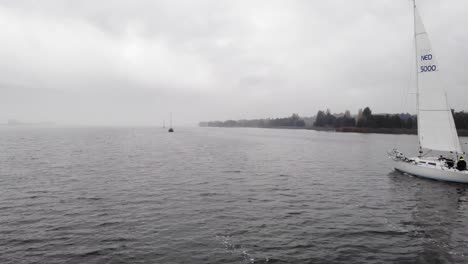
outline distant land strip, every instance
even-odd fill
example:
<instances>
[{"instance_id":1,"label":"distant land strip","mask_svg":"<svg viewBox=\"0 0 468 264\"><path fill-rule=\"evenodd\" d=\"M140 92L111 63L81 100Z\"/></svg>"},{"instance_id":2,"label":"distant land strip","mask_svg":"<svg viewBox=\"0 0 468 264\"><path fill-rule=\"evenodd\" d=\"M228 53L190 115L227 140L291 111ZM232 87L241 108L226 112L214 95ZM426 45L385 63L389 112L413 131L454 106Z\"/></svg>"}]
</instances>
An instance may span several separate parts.
<instances>
[{"instance_id":1,"label":"distant land strip","mask_svg":"<svg viewBox=\"0 0 468 264\"><path fill-rule=\"evenodd\" d=\"M373 114L369 107L367 107L358 111L357 115L352 116L348 109L344 113L332 114L330 110L320 111L314 117L301 117L297 114L293 114L289 117L245 120L207 121L198 123L200 127L242 127L265 128L288 129L307 129L321 131L348 132L355 133L403 134L417 134L417 117L408 113L392 114ZM468 114L463 111L458 112L452 111L459 136L468 136Z\"/></svg>"}]
</instances>

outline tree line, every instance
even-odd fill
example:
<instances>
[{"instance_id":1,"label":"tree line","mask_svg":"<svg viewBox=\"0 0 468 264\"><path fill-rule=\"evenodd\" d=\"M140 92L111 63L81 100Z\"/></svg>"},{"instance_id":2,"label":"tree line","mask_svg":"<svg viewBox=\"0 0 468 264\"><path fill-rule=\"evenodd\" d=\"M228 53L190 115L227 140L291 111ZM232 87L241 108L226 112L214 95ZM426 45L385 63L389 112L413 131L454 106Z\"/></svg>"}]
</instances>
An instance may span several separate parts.
<instances>
[{"instance_id":1,"label":"tree line","mask_svg":"<svg viewBox=\"0 0 468 264\"><path fill-rule=\"evenodd\" d=\"M203 122L199 122L199 126L204 127L258 127L262 128L285 127L305 127L305 121L297 114L293 114L289 117L284 118L264 119L242 120L213 121Z\"/></svg>"},{"instance_id":2,"label":"tree line","mask_svg":"<svg viewBox=\"0 0 468 264\"><path fill-rule=\"evenodd\" d=\"M468 113L463 112L465 111L455 112L453 109L452 111L456 127L458 129L468 130Z\"/></svg>"},{"instance_id":3,"label":"tree line","mask_svg":"<svg viewBox=\"0 0 468 264\"><path fill-rule=\"evenodd\" d=\"M283 118L275 118L244 120L211 121L205 122L200 122L198 126L207 127L257 127L264 128L287 127L292 127L301 128L312 127L328 129L339 128L356 128L352 131L362 128L377 129L390 129L417 130L417 117L408 113L392 114L374 114L368 106L363 109L359 109L357 115L352 116L349 110L339 114L332 114L329 109L324 111L320 110L314 118L307 118L301 117L297 114L292 114L291 116ZM458 112L452 111L455 123L458 130L468 130L468 114L463 111Z\"/></svg>"},{"instance_id":4,"label":"tree line","mask_svg":"<svg viewBox=\"0 0 468 264\"><path fill-rule=\"evenodd\" d=\"M352 117L348 109L342 116L338 116L331 114L330 110L322 111L318 111L314 124L314 126L321 127L352 127L375 128L396 128L417 129L417 117L409 114L372 114L372 110L368 107L363 110L360 109L356 117Z\"/></svg>"},{"instance_id":5,"label":"tree line","mask_svg":"<svg viewBox=\"0 0 468 264\"><path fill-rule=\"evenodd\" d=\"M378 128L394 128L417 129L417 117L409 114L373 114L371 108L367 107L359 111L356 117L352 117L348 109L342 116L337 116L332 114L328 108L326 111L318 111L314 125L318 127L333 127L337 128L346 127Z\"/></svg>"},{"instance_id":6,"label":"tree line","mask_svg":"<svg viewBox=\"0 0 468 264\"><path fill-rule=\"evenodd\" d=\"M390 128L413 129L417 129L417 116L406 113L394 114L373 114L371 108L367 107L363 110L359 110L358 115L353 118L348 110L342 115L331 114L330 110L322 111L318 111L314 124L317 127L332 127L336 128L349 127L376 128ZM452 109L452 112L456 127L459 130L464 130L468 129L468 113L461 111L457 112Z\"/></svg>"}]
</instances>

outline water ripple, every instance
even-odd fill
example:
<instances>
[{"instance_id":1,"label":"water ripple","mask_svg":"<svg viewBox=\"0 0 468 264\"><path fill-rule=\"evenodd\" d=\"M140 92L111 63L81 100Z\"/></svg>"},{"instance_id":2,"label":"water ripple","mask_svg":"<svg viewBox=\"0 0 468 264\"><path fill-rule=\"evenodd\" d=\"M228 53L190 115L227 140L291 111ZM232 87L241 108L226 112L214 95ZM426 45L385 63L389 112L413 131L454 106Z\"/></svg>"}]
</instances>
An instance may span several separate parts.
<instances>
[{"instance_id":1,"label":"water ripple","mask_svg":"<svg viewBox=\"0 0 468 264\"><path fill-rule=\"evenodd\" d=\"M0 263L19 263L467 263L468 209L466 186L423 180L393 172L385 155L398 138L406 152L416 147L414 136L343 134L296 130L230 129L180 129L174 134L155 128L85 128L23 129L0 128Z\"/></svg>"}]
</instances>

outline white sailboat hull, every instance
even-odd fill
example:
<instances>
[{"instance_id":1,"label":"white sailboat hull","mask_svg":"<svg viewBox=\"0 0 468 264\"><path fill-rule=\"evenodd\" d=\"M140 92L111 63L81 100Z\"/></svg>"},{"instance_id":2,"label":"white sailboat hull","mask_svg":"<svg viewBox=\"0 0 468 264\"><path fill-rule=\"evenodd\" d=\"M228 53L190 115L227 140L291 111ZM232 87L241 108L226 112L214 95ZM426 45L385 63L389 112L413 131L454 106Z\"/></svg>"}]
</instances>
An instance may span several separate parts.
<instances>
[{"instance_id":1,"label":"white sailboat hull","mask_svg":"<svg viewBox=\"0 0 468 264\"><path fill-rule=\"evenodd\" d=\"M449 168L435 158L430 159L426 159L412 158L413 161L394 160L394 168L399 171L404 172L416 176L435 180L452 182L463 183L468 183L468 171L461 171L454 168ZM421 164L420 161L425 161L425 164ZM437 165L428 164L429 162Z\"/></svg>"}]
</instances>

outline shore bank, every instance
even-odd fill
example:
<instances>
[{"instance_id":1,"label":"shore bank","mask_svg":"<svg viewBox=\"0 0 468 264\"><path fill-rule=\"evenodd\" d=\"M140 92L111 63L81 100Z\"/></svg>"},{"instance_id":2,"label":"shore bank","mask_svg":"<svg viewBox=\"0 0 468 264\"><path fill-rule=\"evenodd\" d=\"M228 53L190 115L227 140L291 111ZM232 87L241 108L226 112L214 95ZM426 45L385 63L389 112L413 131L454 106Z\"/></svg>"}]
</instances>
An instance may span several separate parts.
<instances>
[{"instance_id":1,"label":"shore bank","mask_svg":"<svg viewBox=\"0 0 468 264\"><path fill-rule=\"evenodd\" d=\"M301 129L310 130L331 132L350 133L364 133L387 134L401 134L416 135L418 130L414 129L394 128L379 128L357 127L341 127L337 128L329 127L318 127L314 126L310 127L304 127L284 126L274 127L270 126L268 127L247 127L250 128L256 128L279 129L292 129L296 130ZM459 136L468 137L468 130L457 130ZM209 125L204 127L210 127ZM230 128L229 126L225 128ZM215 126L210 126L213 127ZM235 127L238 128L240 127Z\"/></svg>"}]
</instances>

